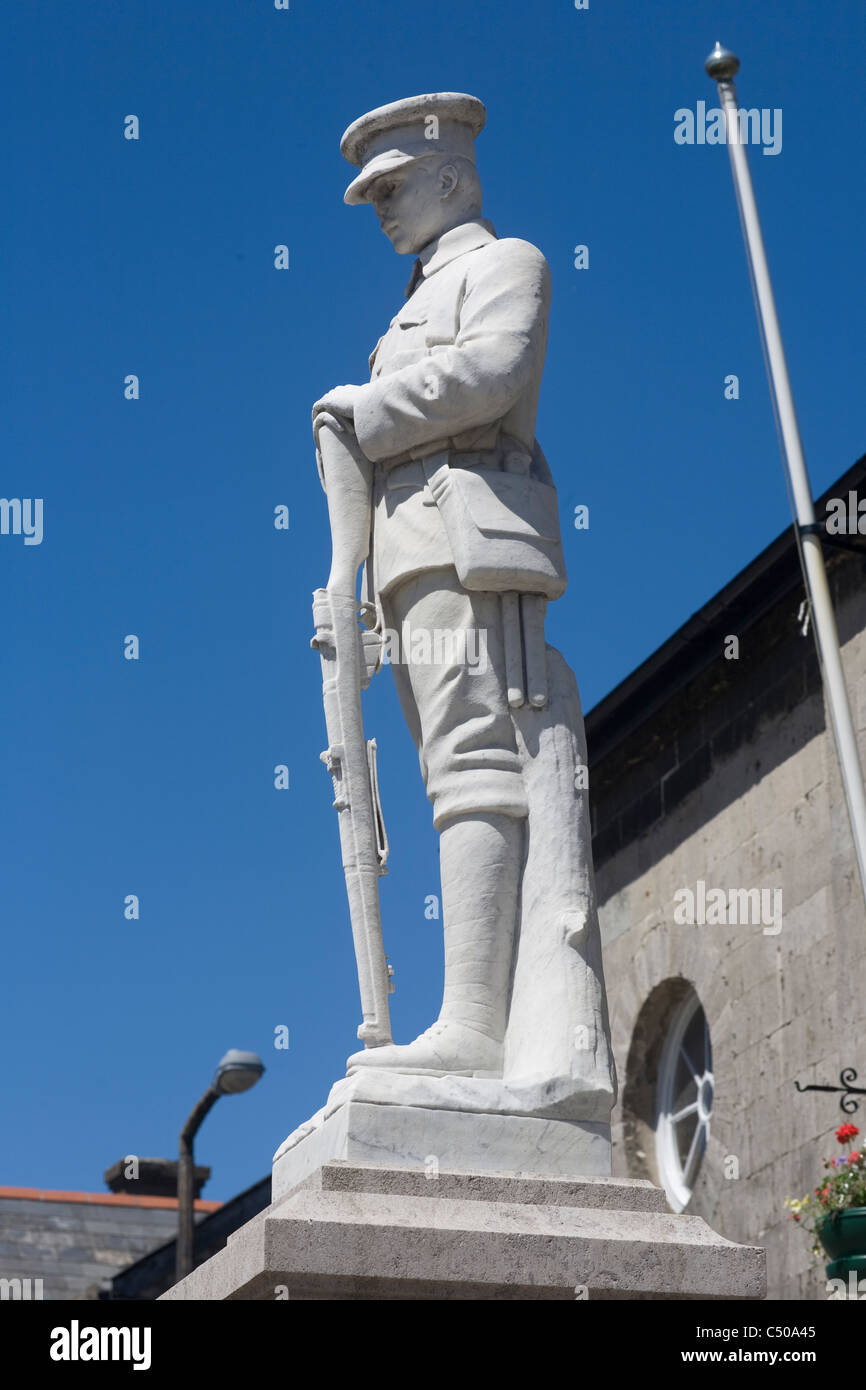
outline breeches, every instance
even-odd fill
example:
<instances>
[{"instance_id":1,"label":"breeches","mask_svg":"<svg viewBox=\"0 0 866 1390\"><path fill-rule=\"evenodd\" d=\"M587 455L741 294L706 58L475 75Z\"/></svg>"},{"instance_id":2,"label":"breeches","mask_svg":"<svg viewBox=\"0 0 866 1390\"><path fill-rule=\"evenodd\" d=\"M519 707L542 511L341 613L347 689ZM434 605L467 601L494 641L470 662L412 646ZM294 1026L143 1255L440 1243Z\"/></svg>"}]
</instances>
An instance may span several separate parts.
<instances>
[{"instance_id":1,"label":"breeches","mask_svg":"<svg viewBox=\"0 0 866 1390\"><path fill-rule=\"evenodd\" d=\"M469 814L501 813L518 818L526 817L528 809L512 719L507 702L501 605L499 594L463 590L452 567L428 571L397 586L382 601L389 642L389 655L403 712L417 748L427 794L434 806L434 824L438 830L453 817Z\"/></svg>"}]
</instances>

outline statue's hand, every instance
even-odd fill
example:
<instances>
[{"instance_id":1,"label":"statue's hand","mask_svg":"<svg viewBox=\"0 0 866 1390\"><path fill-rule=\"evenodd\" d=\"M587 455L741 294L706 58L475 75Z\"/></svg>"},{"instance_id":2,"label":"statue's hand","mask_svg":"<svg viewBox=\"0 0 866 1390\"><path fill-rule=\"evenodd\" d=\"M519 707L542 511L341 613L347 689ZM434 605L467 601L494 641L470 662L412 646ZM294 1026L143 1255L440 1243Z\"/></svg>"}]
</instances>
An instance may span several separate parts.
<instances>
[{"instance_id":1,"label":"statue's hand","mask_svg":"<svg viewBox=\"0 0 866 1390\"><path fill-rule=\"evenodd\" d=\"M354 412L357 398L361 388L356 385L341 385L330 389L327 393L314 404L312 412L314 425L318 414L325 412L347 420L351 423L354 421Z\"/></svg>"}]
</instances>

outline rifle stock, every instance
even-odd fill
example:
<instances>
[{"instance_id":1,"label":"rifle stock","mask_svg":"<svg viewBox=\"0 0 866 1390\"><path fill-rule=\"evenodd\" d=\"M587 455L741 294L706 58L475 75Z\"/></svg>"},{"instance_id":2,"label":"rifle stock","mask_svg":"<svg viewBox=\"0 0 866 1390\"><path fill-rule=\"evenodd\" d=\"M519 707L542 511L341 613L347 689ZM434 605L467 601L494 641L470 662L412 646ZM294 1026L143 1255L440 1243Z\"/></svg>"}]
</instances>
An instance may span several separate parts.
<instances>
[{"instance_id":1,"label":"rifle stock","mask_svg":"<svg viewBox=\"0 0 866 1390\"><path fill-rule=\"evenodd\" d=\"M366 657L358 620L359 602L354 593L358 569L366 556L369 543L372 490L372 464L363 456L353 436L329 416L318 416L316 423L317 448L328 501L333 551L328 587L314 591L313 614L316 632L311 645L319 651L322 669L323 699L329 747L320 755L332 777L363 1014L358 1036L367 1048L391 1043L389 1010L390 974L384 952L378 885L379 876L386 872L387 847L375 773L375 740L365 741L360 694L366 683Z\"/></svg>"}]
</instances>

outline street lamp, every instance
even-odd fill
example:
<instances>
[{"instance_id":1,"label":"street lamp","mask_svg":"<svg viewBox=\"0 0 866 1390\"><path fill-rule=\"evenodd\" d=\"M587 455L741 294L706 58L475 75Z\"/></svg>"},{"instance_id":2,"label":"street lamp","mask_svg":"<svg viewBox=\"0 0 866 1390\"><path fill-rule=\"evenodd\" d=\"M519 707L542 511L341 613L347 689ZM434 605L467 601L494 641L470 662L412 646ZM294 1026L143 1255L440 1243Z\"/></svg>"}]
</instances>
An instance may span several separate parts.
<instances>
[{"instance_id":1,"label":"street lamp","mask_svg":"<svg viewBox=\"0 0 866 1390\"><path fill-rule=\"evenodd\" d=\"M184 1278L193 1269L194 1219L194 1167L193 1146L194 1138L204 1119L221 1095L238 1094L249 1089L258 1081L265 1069L260 1059L255 1053L231 1048L223 1057L217 1067L212 1083L193 1109L180 1134L177 1182L178 1206L178 1233L176 1247L176 1283Z\"/></svg>"}]
</instances>

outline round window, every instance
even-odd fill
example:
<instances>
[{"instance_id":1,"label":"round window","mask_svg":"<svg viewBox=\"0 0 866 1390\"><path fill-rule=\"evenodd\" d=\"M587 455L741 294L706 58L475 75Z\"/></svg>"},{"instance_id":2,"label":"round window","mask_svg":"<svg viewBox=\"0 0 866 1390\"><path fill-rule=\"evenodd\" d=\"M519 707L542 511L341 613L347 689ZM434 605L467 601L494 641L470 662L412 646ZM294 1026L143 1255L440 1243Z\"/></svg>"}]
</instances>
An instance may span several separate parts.
<instances>
[{"instance_id":1,"label":"round window","mask_svg":"<svg viewBox=\"0 0 866 1390\"><path fill-rule=\"evenodd\" d=\"M681 1002L671 1018L659 1066L657 1092L656 1142L659 1173L670 1203L675 1211L682 1211L690 1200L698 1170L708 1141L713 1100L712 1056L709 1031L705 1015L697 996L691 991Z\"/></svg>"}]
</instances>

